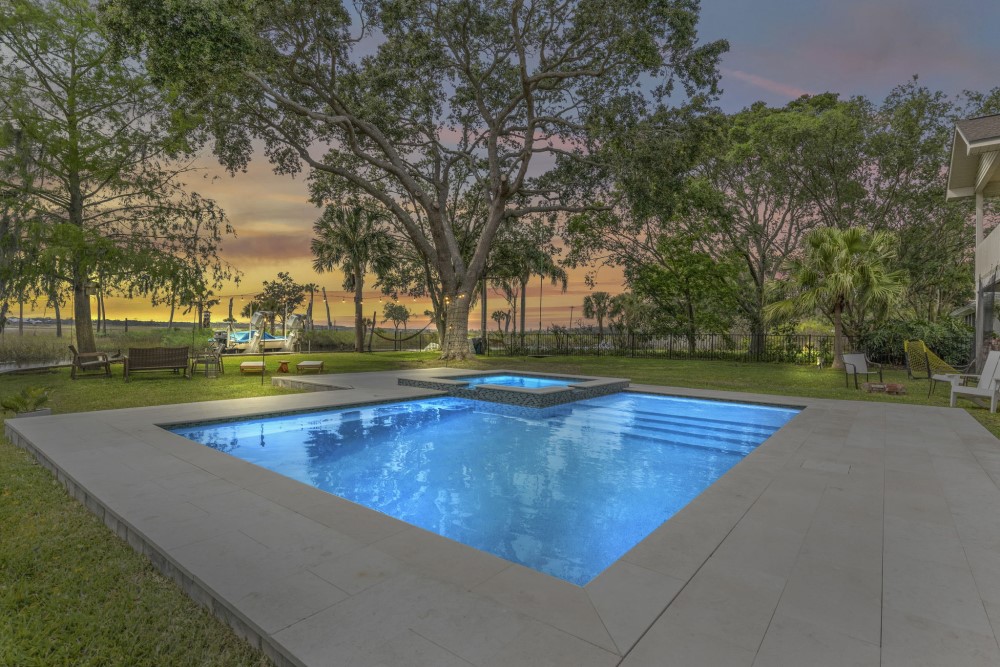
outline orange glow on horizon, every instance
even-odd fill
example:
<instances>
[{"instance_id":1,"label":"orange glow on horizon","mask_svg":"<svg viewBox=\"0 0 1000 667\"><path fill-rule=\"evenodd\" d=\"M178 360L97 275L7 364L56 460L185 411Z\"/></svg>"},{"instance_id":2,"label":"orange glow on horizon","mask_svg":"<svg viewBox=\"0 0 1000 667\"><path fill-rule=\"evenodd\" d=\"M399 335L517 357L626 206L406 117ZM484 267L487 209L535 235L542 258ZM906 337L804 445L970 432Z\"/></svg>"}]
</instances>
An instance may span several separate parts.
<instances>
[{"instance_id":1,"label":"orange glow on horizon","mask_svg":"<svg viewBox=\"0 0 1000 667\"><path fill-rule=\"evenodd\" d=\"M228 298L234 297L234 317L241 322L240 312L248 299L260 291L263 281L275 279L279 271L287 272L299 283L313 283L326 288L331 317L340 325L353 323L354 312L353 295L342 288L343 276L340 272L320 274L313 270L310 243L313 223L319 215L319 208L310 202L306 179L274 175L265 159L252 161L246 173L229 176L209 156L201 160L205 178L197 180L199 194L215 200L226 212L237 236L224 237L220 257L242 273L240 284L226 284L214 298L222 297L222 302L211 309L213 322L219 323L228 316ZM585 270L570 271L569 290L565 293L546 282L542 294L543 322L546 326L552 321L567 325L570 308L575 308L574 321L582 318L582 297L591 292L584 282ZM147 299L106 297L105 308L109 319L167 322L170 316L170 306L152 306ZM612 268L603 268L596 274L600 284L594 289L617 293L622 291L622 271ZM528 285L527 322L529 327L538 323L538 278ZM406 302L415 315L414 321L427 322L423 312L431 308L430 299L411 299ZM53 310L41 302L32 308L25 304L25 318L53 317ZM315 293L313 319L318 325L326 323L326 310L322 300L322 290ZM194 322L195 314L179 306L175 311L174 322L180 325ZM490 314L505 303L501 297L491 291L487 298ZM477 301L470 314L470 323L480 323L481 312ZM62 318L72 318L72 299L62 307ZM382 298L376 290L366 290L366 298ZM17 304L13 302L9 316L17 317ZM92 309L96 321L96 301L92 300ZM190 185L196 180L193 176L188 179ZM488 319L490 328L496 324Z\"/></svg>"}]
</instances>

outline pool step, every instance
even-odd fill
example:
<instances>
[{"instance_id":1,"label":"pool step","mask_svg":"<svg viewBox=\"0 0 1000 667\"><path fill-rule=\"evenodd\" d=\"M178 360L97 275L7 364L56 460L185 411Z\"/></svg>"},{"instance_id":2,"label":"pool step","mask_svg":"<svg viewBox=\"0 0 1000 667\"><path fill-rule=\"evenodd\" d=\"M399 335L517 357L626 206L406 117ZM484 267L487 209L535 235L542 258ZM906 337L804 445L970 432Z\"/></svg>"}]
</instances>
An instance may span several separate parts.
<instances>
[{"instance_id":1,"label":"pool step","mask_svg":"<svg viewBox=\"0 0 1000 667\"><path fill-rule=\"evenodd\" d=\"M756 426L738 426L725 427L675 419L655 419L645 418L628 420L628 424L623 424L623 417L619 415L607 414L583 414L575 416L579 419L590 421L595 424L605 425L609 428L624 426L653 432L686 433L709 437L723 441L741 444L748 440L759 441L765 439L775 432L776 428L763 428Z\"/></svg>"},{"instance_id":2,"label":"pool step","mask_svg":"<svg viewBox=\"0 0 1000 667\"><path fill-rule=\"evenodd\" d=\"M774 424L760 423L752 424L740 419L720 419L716 417L710 417L703 415L690 415L677 411L680 406L671 406L673 411L666 411L638 410L631 406L627 406L630 412L640 418L657 419L668 419L683 420L694 423L704 423L713 425L747 427L773 431L783 425L787 421L776 416ZM622 409L616 406L601 405L588 401L581 401L576 407L587 411L604 412L617 415L621 413Z\"/></svg>"},{"instance_id":3,"label":"pool step","mask_svg":"<svg viewBox=\"0 0 1000 667\"><path fill-rule=\"evenodd\" d=\"M755 435L752 443L744 439L723 437L715 433L706 433L688 429L652 428L631 425L627 426L607 420L568 418L564 424L580 428L587 436L596 438L605 437L614 438L618 437L637 438L649 441L655 441L662 444L683 446L714 450L722 453L744 455L753 450L764 438Z\"/></svg>"}]
</instances>

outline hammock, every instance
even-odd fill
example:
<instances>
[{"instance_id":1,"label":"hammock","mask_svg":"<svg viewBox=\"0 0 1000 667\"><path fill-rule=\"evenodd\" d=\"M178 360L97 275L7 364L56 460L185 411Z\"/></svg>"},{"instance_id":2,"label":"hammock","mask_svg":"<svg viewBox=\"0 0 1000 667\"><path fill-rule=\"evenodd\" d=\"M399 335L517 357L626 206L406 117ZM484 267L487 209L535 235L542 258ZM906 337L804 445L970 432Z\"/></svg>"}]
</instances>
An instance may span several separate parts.
<instances>
[{"instance_id":1,"label":"hammock","mask_svg":"<svg viewBox=\"0 0 1000 667\"><path fill-rule=\"evenodd\" d=\"M417 332L406 337L402 338L398 338L390 337L384 335L379 331L375 329L374 334L385 340L397 342L404 342L418 336L424 332L431 324L430 321L427 325Z\"/></svg>"},{"instance_id":2,"label":"hammock","mask_svg":"<svg viewBox=\"0 0 1000 667\"><path fill-rule=\"evenodd\" d=\"M904 341L904 348L906 359L908 376L912 379L928 379L935 374L957 374L961 373L931 351L922 340Z\"/></svg>"}]
</instances>

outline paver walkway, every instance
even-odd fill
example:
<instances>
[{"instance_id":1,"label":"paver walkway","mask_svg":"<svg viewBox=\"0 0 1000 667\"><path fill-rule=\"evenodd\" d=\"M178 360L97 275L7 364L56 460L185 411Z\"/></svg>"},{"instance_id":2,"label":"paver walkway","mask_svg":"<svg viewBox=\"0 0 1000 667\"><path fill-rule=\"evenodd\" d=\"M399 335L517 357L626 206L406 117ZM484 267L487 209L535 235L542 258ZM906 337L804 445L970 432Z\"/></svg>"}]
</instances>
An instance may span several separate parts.
<instances>
[{"instance_id":1,"label":"paver walkway","mask_svg":"<svg viewBox=\"0 0 1000 667\"><path fill-rule=\"evenodd\" d=\"M175 436L156 425L426 395L433 392L396 386L396 377L447 376L446 368L389 373L299 377L295 380L350 389L275 397L8 420L7 434L56 472L73 494L192 595L268 651L280 665L624 665L756 665L1000 665L996 628L1000 618L1000 443L963 410L880 403L787 398L642 386L637 389L681 395L801 405L807 408L699 497L586 587L577 587L448 540Z\"/></svg>"}]
</instances>

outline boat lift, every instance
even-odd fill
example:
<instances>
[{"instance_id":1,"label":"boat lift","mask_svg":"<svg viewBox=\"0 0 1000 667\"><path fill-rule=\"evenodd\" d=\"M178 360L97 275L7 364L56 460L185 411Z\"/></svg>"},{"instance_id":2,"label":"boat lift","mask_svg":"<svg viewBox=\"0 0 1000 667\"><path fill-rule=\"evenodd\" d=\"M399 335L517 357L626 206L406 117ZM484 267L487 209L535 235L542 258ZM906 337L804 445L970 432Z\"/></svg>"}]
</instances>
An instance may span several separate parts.
<instances>
[{"instance_id":1,"label":"boat lift","mask_svg":"<svg viewBox=\"0 0 1000 667\"><path fill-rule=\"evenodd\" d=\"M272 315L269 311L256 311L251 318L251 329L254 333L244 352L246 354L256 354L261 352L261 346L265 336L267 319ZM305 316L298 314L290 314L286 322L286 333L280 351L289 352L295 351L295 347L304 328ZM268 342L272 342L276 339L268 339Z\"/></svg>"},{"instance_id":2,"label":"boat lift","mask_svg":"<svg viewBox=\"0 0 1000 667\"><path fill-rule=\"evenodd\" d=\"M260 344L266 330L267 319L272 313L269 311L260 310L253 313L250 324L253 335L244 352L246 354L257 354L260 350Z\"/></svg>"}]
</instances>

